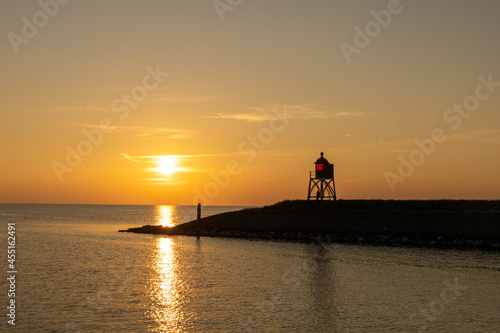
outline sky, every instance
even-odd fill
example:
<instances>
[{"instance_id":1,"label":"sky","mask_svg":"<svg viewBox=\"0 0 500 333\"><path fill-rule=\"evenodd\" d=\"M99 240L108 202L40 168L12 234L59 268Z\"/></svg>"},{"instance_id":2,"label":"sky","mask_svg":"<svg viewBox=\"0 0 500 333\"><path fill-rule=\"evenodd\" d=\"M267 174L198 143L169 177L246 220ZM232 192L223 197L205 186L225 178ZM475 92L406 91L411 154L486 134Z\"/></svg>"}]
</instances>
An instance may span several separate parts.
<instances>
[{"instance_id":1,"label":"sky","mask_svg":"<svg viewBox=\"0 0 500 333\"><path fill-rule=\"evenodd\" d=\"M0 1L1 68L0 147L0 203L143 204L265 205L288 199L306 199L311 170L321 151L335 167L335 181L338 199L500 199L500 39L500 3L496 0L389 1L369 0L278 0L152 1L41 0L37 1Z\"/></svg>"}]
</instances>

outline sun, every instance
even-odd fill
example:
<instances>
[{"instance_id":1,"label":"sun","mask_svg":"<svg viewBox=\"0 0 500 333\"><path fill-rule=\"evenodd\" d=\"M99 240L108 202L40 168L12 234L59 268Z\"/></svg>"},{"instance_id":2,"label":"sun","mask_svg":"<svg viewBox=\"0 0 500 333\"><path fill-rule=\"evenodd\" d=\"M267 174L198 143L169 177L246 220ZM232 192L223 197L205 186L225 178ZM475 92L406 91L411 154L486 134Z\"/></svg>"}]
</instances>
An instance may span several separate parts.
<instances>
[{"instance_id":1,"label":"sun","mask_svg":"<svg viewBox=\"0 0 500 333\"><path fill-rule=\"evenodd\" d=\"M177 165L177 161L176 157L172 156L163 156L158 159L157 164L158 162L158 166L155 170L164 175L170 175L178 171Z\"/></svg>"}]
</instances>

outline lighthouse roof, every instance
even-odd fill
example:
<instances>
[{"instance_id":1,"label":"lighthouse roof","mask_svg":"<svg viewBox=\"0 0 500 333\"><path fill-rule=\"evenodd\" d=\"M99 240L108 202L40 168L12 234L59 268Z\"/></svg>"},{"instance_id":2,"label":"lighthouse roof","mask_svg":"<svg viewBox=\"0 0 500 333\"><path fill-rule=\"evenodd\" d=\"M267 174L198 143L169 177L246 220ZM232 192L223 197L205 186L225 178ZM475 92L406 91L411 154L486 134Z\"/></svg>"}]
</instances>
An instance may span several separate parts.
<instances>
[{"instance_id":1,"label":"lighthouse roof","mask_svg":"<svg viewBox=\"0 0 500 333\"><path fill-rule=\"evenodd\" d=\"M328 160L322 156L325 154L322 152L320 153L321 157L320 158L316 160L315 164L329 164Z\"/></svg>"}]
</instances>

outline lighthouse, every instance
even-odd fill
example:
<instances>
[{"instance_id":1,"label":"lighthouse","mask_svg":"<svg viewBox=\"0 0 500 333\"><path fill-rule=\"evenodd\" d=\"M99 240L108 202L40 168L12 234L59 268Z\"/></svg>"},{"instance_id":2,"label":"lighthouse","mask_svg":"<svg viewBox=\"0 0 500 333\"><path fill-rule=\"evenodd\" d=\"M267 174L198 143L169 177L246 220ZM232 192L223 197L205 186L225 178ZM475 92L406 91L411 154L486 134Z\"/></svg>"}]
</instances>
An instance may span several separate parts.
<instances>
[{"instance_id":1,"label":"lighthouse","mask_svg":"<svg viewBox=\"0 0 500 333\"><path fill-rule=\"evenodd\" d=\"M327 159L323 156L324 154L322 151L320 154L320 158L317 159L315 163L315 171L311 171L310 174L309 186L307 199L310 200L311 197L316 197L316 200L324 200L322 199L336 200L336 194L334 178L334 165L329 163Z\"/></svg>"}]
</instances>

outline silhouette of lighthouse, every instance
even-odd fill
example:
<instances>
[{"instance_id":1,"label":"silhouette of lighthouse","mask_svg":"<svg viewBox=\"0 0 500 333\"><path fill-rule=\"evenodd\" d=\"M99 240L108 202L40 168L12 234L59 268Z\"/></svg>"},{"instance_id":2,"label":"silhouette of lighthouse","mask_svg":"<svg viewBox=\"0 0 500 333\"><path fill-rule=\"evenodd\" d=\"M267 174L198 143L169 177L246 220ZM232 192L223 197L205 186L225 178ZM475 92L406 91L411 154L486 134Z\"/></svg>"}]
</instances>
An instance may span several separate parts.
<instances>
[{"instance_id":1,"label":"silhouette of lighthouse","mask_svg":"<svg viewBox=\"0 0 500 333\"><path fill-rule=\"evenodd\" d=\"M323 157L324 153L322 152L320 153L321 157L315 161L315 171L310 171L310 177L308 195L307 199L310 200L310 198L315 196L317 200L329 199L330 200L336 200L336 194L334 178L334 165L329 163L327 159ZM314 189L316 191L314 194Z\"/></svg>"}]
</instances>

